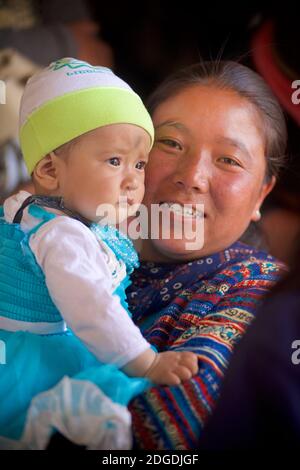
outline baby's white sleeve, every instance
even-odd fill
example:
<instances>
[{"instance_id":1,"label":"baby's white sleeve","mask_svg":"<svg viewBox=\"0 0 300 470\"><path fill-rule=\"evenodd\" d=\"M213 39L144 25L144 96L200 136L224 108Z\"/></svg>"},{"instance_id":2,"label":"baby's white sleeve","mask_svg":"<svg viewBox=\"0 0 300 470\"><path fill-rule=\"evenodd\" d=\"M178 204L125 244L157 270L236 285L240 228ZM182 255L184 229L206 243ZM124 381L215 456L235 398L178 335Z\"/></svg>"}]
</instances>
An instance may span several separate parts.
<instances>
[{"instance_id":1,"label":"baby's white sleeve","mask_svg":"<svg viewBox=\"0 0 300 470\"><path fill-rule=\"evenodd\" d=\"M105 259L105 255L92 232L80 222L64 216L59 216L43 225L36 233L31 236L30 245L38 263L45 275L46 284L53 302L74 334L80 338L91 352L102 362L114 364L121 367L136 358L151 346L144 338L139 329L133 322L121 304L118 296L112 294L111 275Z\"/></svg>"}]
</instances>

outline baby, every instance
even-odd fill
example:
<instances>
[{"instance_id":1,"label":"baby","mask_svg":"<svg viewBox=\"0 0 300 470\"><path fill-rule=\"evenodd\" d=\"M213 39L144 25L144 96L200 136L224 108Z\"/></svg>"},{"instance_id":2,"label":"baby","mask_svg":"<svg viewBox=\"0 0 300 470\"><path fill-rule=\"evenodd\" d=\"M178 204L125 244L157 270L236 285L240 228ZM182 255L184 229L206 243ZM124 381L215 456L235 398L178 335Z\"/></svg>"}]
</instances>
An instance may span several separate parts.
<instances>
[{"instance_id":1,"label":"baby","mask_svg":"<svg viewBox=\"0 0 300 470\"><path fill-rule=\"evenodd\" d=\"M79 378L81 389L93 386L106 405L110 399L114 406L128 405L129 400L152 384L175 385L197 373L197 356L191 352L170 351L159 353L147 342L132 321L127 308L125 290L129 283L128 276L139 263L131 241L115 229L115 224L134 214L144 195L144 171L154 136L152 121L138 95L109 69L90 65L73 59L61 59L32 77L26 85L20 112L20 139L23 155L35 189L35 196L23 191L7 199L4 204L0 228L0 280L5 276L5 283L0 283L0 338L7 346L7 361L0 378L0 398L6 405L0 413L0 435L21 442L33 435L33 427L37 436L45 435L36 424L41 408L48 410L52 426L74 441L74 435L64 428L64 419L53 421L53 396L64 386L64 405L60 406L59 414L64 415L74 405L75 387ZM103 418L103 412L86 410L86 415ZM27 446L44 447L47 442L31 444ZM107 208L105 226L101 222L101 217ZM111 421L105 432L110 428L114 436L116 432ZM80 435L90 433L83 424ZM128 448L128 444L115 444L116 448ZM101 434L98 427L90 441ZM68 395L66 399L66 378L68 378ZM106 444L113 448L113 444L105 440ZM103 442L96 448L105 448ZM17 381L21 373L24 379Z\"/></svg>"}]
</instances>

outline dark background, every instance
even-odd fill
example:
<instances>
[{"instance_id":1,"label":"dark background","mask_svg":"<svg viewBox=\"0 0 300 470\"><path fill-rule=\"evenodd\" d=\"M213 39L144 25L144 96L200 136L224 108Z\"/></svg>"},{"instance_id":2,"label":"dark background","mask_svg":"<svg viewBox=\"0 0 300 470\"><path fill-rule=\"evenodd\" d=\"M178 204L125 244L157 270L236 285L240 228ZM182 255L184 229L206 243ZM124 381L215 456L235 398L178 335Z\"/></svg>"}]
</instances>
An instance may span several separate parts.
<instances>
[{"instance_id":1,"label":"dark background","mask_svg":"<svg viewBox=\"0 0 300 470\"><path fill-rule=\"evenodd\" d=\"M101 25L101 34L112 45L115 55L116 71L131 83L141 95L147 96L158 83L172 71L201 59L214 59L218 58L233 59L243 58L243 62L251 62L251 47L250 42L252 34L265 18L273 17L279 23L280 29L277 40L281 45L296 70L300 72L300 24L299 9L289 1L276 5L268 5L263 2L230 2L172 1L118 1L89 1L95 16ZM299 47L291 47L295 42Z\"/></svg>"}]
</instances>

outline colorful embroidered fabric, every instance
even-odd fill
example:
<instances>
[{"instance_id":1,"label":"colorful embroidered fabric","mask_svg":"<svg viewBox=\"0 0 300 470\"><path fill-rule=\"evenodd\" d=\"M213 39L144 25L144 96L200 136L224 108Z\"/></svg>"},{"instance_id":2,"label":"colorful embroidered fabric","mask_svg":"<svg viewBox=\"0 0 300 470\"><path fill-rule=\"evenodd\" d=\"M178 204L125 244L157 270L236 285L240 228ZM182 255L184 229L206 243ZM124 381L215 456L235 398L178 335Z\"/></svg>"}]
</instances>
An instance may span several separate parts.
<instances>
[{"instance_id":1,"label":"colorful embroidered fabric","mask_svg":"<svg viewBox=\"0 0 300 470\"><path fill-rule=\"evenodd\" d=\"M129 307L133 315L133 319L149 342L156 346L159 351L169 350L194 351L199 357L199 372L196 376L180 385L171 387L155 386L133 400L130 407L133 418L133 428L136 447L150 449L196 449L204 424L211 413L218 396L221 383L235 345L240 339L253 318L261 300L278 279L284 267L266 253L257 251L244 244L237 242L229 248L215 255L183 264L158 264L144 261L132 276L132 284L127 290Z\"/></svg>"}]
</instances>

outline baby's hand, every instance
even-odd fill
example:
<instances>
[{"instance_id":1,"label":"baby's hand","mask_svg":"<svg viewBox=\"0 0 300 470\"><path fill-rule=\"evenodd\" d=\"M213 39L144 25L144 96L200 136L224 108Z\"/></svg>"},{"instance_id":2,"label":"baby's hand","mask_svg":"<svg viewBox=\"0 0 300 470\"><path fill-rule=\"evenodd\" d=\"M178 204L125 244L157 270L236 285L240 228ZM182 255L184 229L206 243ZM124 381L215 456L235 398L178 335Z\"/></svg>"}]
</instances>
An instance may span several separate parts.
<instances>
[{"instance_id":1,"label":"baby's hand","mask_svg":"<svg viewBox=\"0 0 300 470\"><path fill-rule=\"evenodd\" d=\"M198 372L198 360L197 355L191 352L186 352L166 351L168 352L158 353L146 375L150 380L157 384L166 385L178 385L183 381L189 379Z\"/></svg>"}]
</instances>

